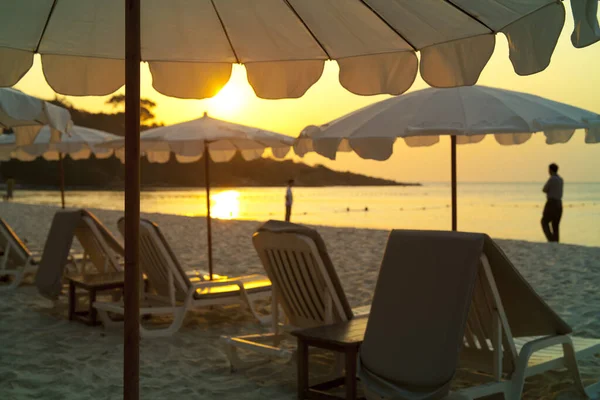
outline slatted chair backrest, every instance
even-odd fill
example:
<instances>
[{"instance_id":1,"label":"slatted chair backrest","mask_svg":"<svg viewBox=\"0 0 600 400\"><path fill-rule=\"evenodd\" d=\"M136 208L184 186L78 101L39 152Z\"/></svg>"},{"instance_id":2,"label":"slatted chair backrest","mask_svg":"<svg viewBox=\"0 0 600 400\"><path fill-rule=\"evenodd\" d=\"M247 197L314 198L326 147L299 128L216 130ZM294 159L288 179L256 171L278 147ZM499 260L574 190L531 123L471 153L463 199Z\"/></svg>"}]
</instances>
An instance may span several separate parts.
<instances>
[{"instance_id":1,"label":"slatted chair backrest","mask_svg":"<svg viewBox=\"0 0 600 400\"><path fill-rule=\"evenodd\" d=\"M75 236L83 248L86 258L86 263L89 260L98 273L104 273L117 271L121 271L122 267L118 257L121 257L125 254L123 248L102 223L90 213L81 209L82 214L80 223L75 230Z\"/></svg>"},{"instance_id":2,"label":"slatted chair backrest","mask_svg":"<svg viewBox=\"0 0 600 400\"><path fill-rule=\"evenodd\" d=\"M160 297L175 307L177 301L184 301L191 286L191 282L181 267L170 246L162 234L158 226L150 221L142 219L140 222L139 243L140 261L140 267L142 271L147 277L150 290ZM118 227L121 233L124 234L124 219L120 219L118 223Z\"/></svg>"},{"instance_id":3,"label":"slatted chair backrest","mask_svg":"<svg viewBox=\"0 0 600 400\"><path fill-rule=\"evenodd\" d=\"M304 235L295 233L280 233L265 231L259 231L253 235L253 244L272 283L274 295L284 311L291 325L295 327L311 327L350 319L352 315L348 315L342 303L338 289L332 281L338 280L325 265L314 242Z\"/></svg>"},{"instance_id":4,"label":"slatted chair backrest","mask_svg":"<svg viewBox=\"0 0 600 400\"><path fill-rule=\"evenodd\" d=\"M0 218L0 248L2 251L2 255L0 263L0 271L8 267L23 266L31 259L32 255L28 248L21 240L6 221Z\"/></svg>"}]
</instances>

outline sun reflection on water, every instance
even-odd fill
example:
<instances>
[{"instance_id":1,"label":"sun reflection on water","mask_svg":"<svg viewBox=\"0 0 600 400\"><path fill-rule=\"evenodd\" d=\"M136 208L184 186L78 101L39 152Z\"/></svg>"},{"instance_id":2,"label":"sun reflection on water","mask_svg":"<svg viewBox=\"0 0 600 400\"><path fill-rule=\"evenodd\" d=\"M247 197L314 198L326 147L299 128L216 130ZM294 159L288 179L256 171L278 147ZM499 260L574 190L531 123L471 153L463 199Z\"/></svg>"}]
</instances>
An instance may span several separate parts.
<instances>
[{"instance_id":1,"label":"sun reflection on water","mask_svg":"<svg viewBox=\"0 0 600 400\"><path fill-rule=\"evenodd\" d=\"M233 190L228 190L211 195L211 217L221 219L234 219L238 217L240 213L240 192Z\"/></svg>"}]
</instances>

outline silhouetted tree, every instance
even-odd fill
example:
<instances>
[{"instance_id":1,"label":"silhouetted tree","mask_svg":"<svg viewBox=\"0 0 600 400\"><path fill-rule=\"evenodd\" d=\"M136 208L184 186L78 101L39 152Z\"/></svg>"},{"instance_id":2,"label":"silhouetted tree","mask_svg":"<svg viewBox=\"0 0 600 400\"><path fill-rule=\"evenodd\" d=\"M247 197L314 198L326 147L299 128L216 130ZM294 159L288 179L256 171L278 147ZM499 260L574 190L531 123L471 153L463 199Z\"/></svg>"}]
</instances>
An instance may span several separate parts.
<instances>
[{"instance_id":1,"label":"silhouetted tree","mask_svg":"<svg viewBox=\"0 0 600 400\"><path fill-rule=\"evenodd\" d=\"M141 107L140 114L140 119L142 123L152 120L156 117L152 111L156 107L156 103L148 99L141 98L140 103ZM106 105L111 105L115 108L119 107L123 107L125 104L125 97L122 93L118 95L114 95L106 101Z\"/></svg>"}]
</instances>

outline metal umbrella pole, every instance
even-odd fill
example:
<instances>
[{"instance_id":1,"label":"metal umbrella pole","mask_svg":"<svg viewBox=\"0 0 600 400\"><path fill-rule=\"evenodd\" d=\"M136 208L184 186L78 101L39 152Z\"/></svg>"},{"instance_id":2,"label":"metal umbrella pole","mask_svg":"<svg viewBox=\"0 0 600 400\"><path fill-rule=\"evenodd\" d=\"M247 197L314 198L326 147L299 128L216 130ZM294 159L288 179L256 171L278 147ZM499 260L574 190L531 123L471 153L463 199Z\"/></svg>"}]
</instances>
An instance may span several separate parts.
<instances>
[{"instance_id":1,"label":"metal umbrella pole","mask_svg":"<svg viewBox=\"0 0 600 400\"><path fill-rule=\"evenodd\" d=\"M206 141L204 141L204 150L205 172L206 203L207 211L207 229L208 251L209 277L211 281L213 278L213 270L212 247L212 240L211 217L210 190L210 174L209 170L210 166L209 153L209 143Z\"/></svg>"},{"instance_id":2,"label":"metal umbrella pole","mask_svg":"<svg viewBox=\"0 0 600 400\"><path fill-rule=\"evenodd\" d=\"M62 153L59 152L59 182L61 197L61 203L62 209L65 209L65 185L64 168L63 157Z\"/></svg>"},{"instance_id":3,"label":"metal umbrella pole","mask_svg":"<svg viewBox=\"0 0 600 400\"><path fill-rule=\"evenodd\" d=\"M451 135L451 189L452 207L451 211L452 219L452 230L457 232L457 168L456 145L457 139L455 135Z\"/></svg>"}]
</instances>

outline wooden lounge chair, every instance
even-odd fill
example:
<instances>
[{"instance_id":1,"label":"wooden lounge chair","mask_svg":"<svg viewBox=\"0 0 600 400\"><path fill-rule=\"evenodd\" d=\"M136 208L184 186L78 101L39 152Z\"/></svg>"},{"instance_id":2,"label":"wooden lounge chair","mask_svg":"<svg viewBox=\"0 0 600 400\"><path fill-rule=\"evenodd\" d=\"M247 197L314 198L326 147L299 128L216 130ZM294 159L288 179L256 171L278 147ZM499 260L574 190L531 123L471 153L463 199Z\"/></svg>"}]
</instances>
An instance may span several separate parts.
<instances>
[{"instance_id":1,"label":"wooden lounge chair","mask_svg":"<svg viewBox=\"0 0 600 400\"><path fill-rule=\"evenodd\" d=\"M236 368L256 364L242 361L236 352L238 348L255 351L271 357L292 359L295 351L279 347L282 340L292 337L288 334L291 330L348 321L355 316L368 314L368 307L351 309L334 267L328 254L325 244L317 231L308 227L291 223L271 220L262 225L253 236L253 244L273 285L272 306L272 329L271 333L222 338L232 368ZM279 317L279 305L283 310L287 323L282 324Z\"/></svg>"},{"instance_id":2,"label":"wooden lounge chair","mask_svg":"<svg viewBox=\"0 0 600 400\"><path fill-rule=\"evenodd\" d=\"M420 399L438 399L449 393L451 379L459 366L478 371L490 373L493 377L490 382L456 391L453 396L470 399L502 393L507 400L520 400L526 377L557 368L567 368L571 373L576 387L584 396L597 397L598 384L584 389L579 373L577 358L600 353L600 340L570 338L571 328L551 310L522 277L499 248L487 235L446 232L393 231L390 236L375 294L365 337L359 356L359 375L369 399L401 398Z\"/></svg>"},{"instance_id":3,"label":"wooden lounge chair","mask_svg":"<svg viewBox=\"0 0 600 400\"><path fill-rule=\"evenodd\" d=\"M64 265L69 256L74 238L78 240L84 250L83 262L78 265L79 272L84 272L89 267L93 267L95 273L122 271L122 258L124 251L121 245L101 222L91 213L85 210L60 211L55 214L44 248L35 281L40 293L51 300L56 300L61 293L63 288Z\"/></svg>"},{"instance_id":4,"label":"wooden lounge chair","mask_svg":"<svg viewBox=\"0 0 600 400\"><path fill-rule=\"evenodd\" d=\"M251 275L239 277L223 277L211 280L205 280L201 273L190 277L181 266L157 225L144 219L140 223L140 267L147 278L149 290L144 294L140 315L150 315L173 314L173 322L166 328L150 329L140 326L141 335L145 337L168 336L179 330L188 310L192 308L240 303L248 306L253 316L263 323L270 322L270 316L260 316L254 307L254 301L271 296L271 283L266 276L258 275ZM95 306L105 326L115 325L108 312L124 315L124 307L122 303L95 302ZM120 220L118 224L120 231L124 232L124 221Z\"/></svg>"}]
</instances>

